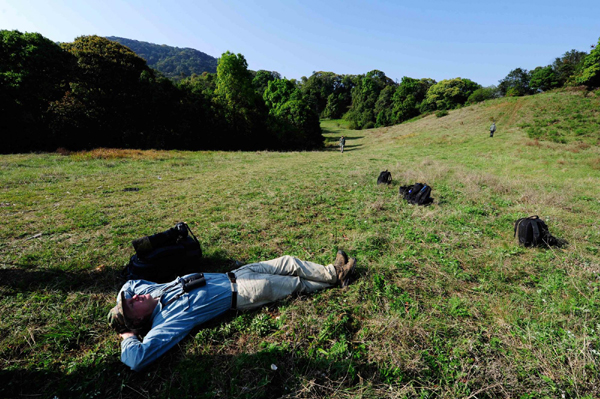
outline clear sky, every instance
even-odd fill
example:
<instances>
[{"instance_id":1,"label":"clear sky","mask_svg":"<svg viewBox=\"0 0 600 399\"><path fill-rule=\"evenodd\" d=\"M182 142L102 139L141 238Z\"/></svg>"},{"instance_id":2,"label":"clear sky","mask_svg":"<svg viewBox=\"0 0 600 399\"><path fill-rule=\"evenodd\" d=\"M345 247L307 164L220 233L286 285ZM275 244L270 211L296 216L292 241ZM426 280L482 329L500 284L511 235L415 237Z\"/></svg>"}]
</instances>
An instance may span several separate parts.
<instances>
[{"instance_id":1,"label":"clear sky","mask_svg":"<svg viewBox=\"0 0 600 399\"><path fill-rule=\"evenodd\" d=\"M82 35L116 36L172 46L194 48L217 58L226 50L243 54L252 70L273 70L290 79L311 75L313 71L330 71L342 74L362 74L374 69L382 70L389 77L398 81L404 76L440 80L458 77L468 78L485 86L496 84L511 70L518 67L529 69L550 64L557 57L572 49L589 52L591 45L597 43L600 36L600 0L377 0L369 1L347 0L226 0L222 1L182 0L0 0L0 29L14 29L24 32L37 32L54 41L69 42Z\"/></svg>"}]
</instances>

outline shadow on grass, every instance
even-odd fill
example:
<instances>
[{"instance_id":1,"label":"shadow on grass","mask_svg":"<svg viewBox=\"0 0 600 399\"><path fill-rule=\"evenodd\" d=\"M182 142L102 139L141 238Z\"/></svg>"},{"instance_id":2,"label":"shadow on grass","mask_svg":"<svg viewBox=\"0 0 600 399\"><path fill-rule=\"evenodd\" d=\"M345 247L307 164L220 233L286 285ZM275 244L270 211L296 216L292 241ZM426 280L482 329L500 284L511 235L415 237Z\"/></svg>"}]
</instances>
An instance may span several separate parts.
<instances>
[{"instance_id":1,"label":"shadow on grass","mask_svg":"<svg viewBox=\"0 0 600 399\"><path fill-rule=\"evenodd\" d=\"M311 387L302 397L328 397L340 389L347 389L358 385L364 377L375 383L379 373L376 366L352 359L331 360L318 356L311 357L279 346L271 346L254 353L224 354L193 354L181 359L181 351L171 352L141 372L132 372L116 358L100 358L91 364L74 367L69 371L52 370L45 371L21 368L0 371L0 398L40 397L49 398L81 398L86 397L109 398L192 397L199 398L227 397L238 398L278 398L305 390L302 380Z\"/></svg>"},{"instance_id":2,"label":"shadow on grass","mask_svg":"<svg viewBox=\"0 0 600 399\"><path fill-rule=\"evenodd\" d=\"M46 269L35 266L4 262L3 264L12 267L0 269L0 287L4 287L13 292L31 292L43 289L50 289L65 292L72 292L107 293L119 288L127 281L121 274L125 266L115 266L111 268L96 269L77 271L66 271L58 269ZM215 273L223 273L234 269L242 265L227 257L222 253L217 253L209 257L203 257L197 267L188 267L183 270L182 275L198 272Z\"/></svg>"},{"instance_id":3,"label":"shadow on grass","mask_svg":"<svg viewBox=\"0 0 600 399\"><path fill-rule=\"evenodd\" d=\"M363 146L361 145L345 145L344 148L344 153L347 152L355 151L361 148ZM339 146L333 147L326 147L324 150L327 152L340 152L340 150Z\"/></svg>"}]
</instances>

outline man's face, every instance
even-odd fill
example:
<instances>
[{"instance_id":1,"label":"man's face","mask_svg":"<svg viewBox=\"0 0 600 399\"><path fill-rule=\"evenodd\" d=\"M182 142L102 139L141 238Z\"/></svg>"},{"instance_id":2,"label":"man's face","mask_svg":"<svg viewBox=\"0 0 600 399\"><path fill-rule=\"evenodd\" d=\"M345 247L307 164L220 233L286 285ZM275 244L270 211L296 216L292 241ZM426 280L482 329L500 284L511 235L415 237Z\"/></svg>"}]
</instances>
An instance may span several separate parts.
<instances>
[{"instance_id":1,"label":"man's face","mask_svg":"<svg viewBox=\"0 0 600 399\"><path fill-rule=\"evenodd\" d=\"M123 304L123 309L127 317L135 322L139 322L151 315L155 308L158 302L158 300L154 298L149 294L144 295L135 295L131 298L125 300Z\"/></svg>"}]
</instances>

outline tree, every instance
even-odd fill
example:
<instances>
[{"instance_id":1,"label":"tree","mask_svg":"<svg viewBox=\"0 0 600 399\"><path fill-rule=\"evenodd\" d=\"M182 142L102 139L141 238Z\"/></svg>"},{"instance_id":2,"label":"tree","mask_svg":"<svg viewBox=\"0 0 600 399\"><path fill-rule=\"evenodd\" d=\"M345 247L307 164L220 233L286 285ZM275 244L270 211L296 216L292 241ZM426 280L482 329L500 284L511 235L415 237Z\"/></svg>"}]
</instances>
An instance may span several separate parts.
<instances>
[{"instance_id":1,"label":"tree","mask_svg":"<svg viewBox=\"0 0 600 399\"><path fill-rule=\"evenodd\" d=\"M352 89L359 84L360 79L359 76L353 75L340 75L340 81L335 83L334 91L327 98L327 103L321 115L324 118L339 119L347 112L352 102Z\"/></svg>"},{"instance_id":2,"label":"tree","mask_svg":"<svg viewBox=\"0 0 600 399\"><path fill-rule=\"evenodd\" d=\"M53 144L48 138L47 113L50 103L61 98L67 89L67 82L74 60L56 44L38 33L22 33L18 31L0 30L0 129L10 140L2 144L2 152L11 152L52 149Z\"/></svg>"},{"instance_id":3,"label":"tree","mask_svg":"<svg viewBox=\"0 0 600 399\"><path fill-rule=\"evenodd\" d=\"M217 74L205 72L200 75L193 74L192 76L183 79L178 82L178 87L184 89L193 91L194 93L201 94L207 98L213 98L216 88L216 84Z\"/></svg>"},{"instance_id":4,"label":"tree","mask_svg":"<svg viewBox=\"0 0 600 399\"><path fill-rule=\"evenodd\" d=\"M537 67L531 72L531 76L529 86L533 90L546 91L560 86L560 82L558 77L554 71L551 65L544 67Z\"/></svg>"},{"instance_id":5,"label":"tree","mask_svg":"<svg viewBox=\"0 0 600 399\"><path fill-rule=\"evenodd\" d=\"M274 111L284 103L293 99L296 100L303 99L303 96L296 85L291 81L287 79L280 79L269 82L268 86L263 95L263 99L270 111Z\"/></svg>"},{"instance_id":6,"label":"tree","mask_svg":"<svg viewBox=\"0 0 600 399\"><path fill-rule=\"evenodd\" d=\"M279 79L281 79L281 75L278 72L274 71L259 70L256 73L252 81L254 87L257 94L262 97L267 87L269 82Z\"/></svg>"},{"instance_id":7,"label":"tree","mask_svg":"<svg viewBox=\"0 0 600 399\"><path fill-rule=\"evenodd\" d=\"M238 148L259 148L267 146L266 139L263 135L265 131L266 110L262 101L255 91L252 81L252 76L247 67L247 62L242 54L234 54L228 51L220 57L217 68L217 80L215 94L215 100L223 109L225 122L227 123L231 142Z\"/></svg>"},{"instance_id":8,"label":"tree","mask_svg":"<svg viewBox=\"0 0 600 399\"><path fill-rule=\"evenodd\" d=\"M588 54L574 49L565 53L560 57L556 58L552 65L552 68L558 79L561 85L570 84L574 83L574 76L578 75L582 68L584 59Z\"/></svg>"},{"instance_id":9,"label":"tree","mask_svg":"<svg viewBox=\"0 0 600 399\"><path fill-rule=\"evenodd\" d=\"M530 79L530 75L526 69L517 68L509 72L509 73L505 78L499 81L498 87L503 96L522 96L527 94L531 94L531 90L529 86Z\"/></svg>"},{"instance_id":10,"label":"tree","mask_svg":"<svg viewBox=\"0 0 600 399\"><path fill-rule=\"evenodd\" d=\"M361 129L370 126L374 126L376 120L376 116L374 112L375 104L381 91L388 85L394 85L396 84L381 71L374 70L369 72L362 78L357 86L352 89L352 104L348 112L344 115L344 119L350 121L350 128Z\"/></svg>"},{"instance_id":11,"label":"tree","mask_svg":"<svg viewBox=\"0 0 600 399\"><path fill-rule=\"evenodd\" d=\"M339 95L339 91L343 77L332 72L328 72L318 71L320 72L315 72L307 79L303 76L301 87L302 92L310 105L318 115L322 115L326 107L330 95L335 93Z\"/></svg>"},{"instance_id":12,"label":"tree","mask_svg":"<svg viewBox=\"0 0 600 399\"><path fill-rule=\"evenodd\" d=\"M443 80L432 86L428 89L425 100L423 102L421 108L428 111L441 110L450 110L464 104L472 93L481 87L480 85L468 79L458 77L453 79Z\"/></svg>"},{"instance_id":13,"label":"tree","mask_svg":"<svg viewBox=\"0 0 600 399\"><path fill-rule=\"evenodd\" d=\"M401 123L404 121L419 115L421 103L423 102L430 87L437 83L435 80L427 78L419 79L410 78L405 76L402 79L393 96L392 109L392 117L393 123Z\"/></svg>"},{"instance_id":14,"label":"tree","mask_svg":"<svg viewBox=\"0 0 600 399\"><path fill-rule=\"evenodd\" d=\"M155 110L147 107L149 87L156 82L153 71L147 66L145 61L126 47L116 42L95 35L78 37L71 43L60 44L64 50L76 59L76 64L71 75L70 88L61 100L53 102L50 109L52 115L51 126L55 139L61 142L63 146L72 149L94 148L99 146L122 147L134 147L138 148L146 146L147 128L154 129L153 125L140 122L147 122L148 116L155 116Z\"/></svg>"},{"instance_id":15,"label":"tree","mask_svg":"<svg viewBox=\"0 0 600 399\"><path fill-rule=\"evenodd\" d=\"M476 90L468 97L467 103L473 104L484 101L490 99L498 98L500 95L499 89L496 86L492 85L493 86L483 87Z\"/></svg>"},{"instance_id":16,"label":"tree","mask_svg":"<svg viewBox=\"0 0 600 399\"><path fill-rule=\"evenodd\" d=\"M585 58L583 64L581 72L577 77L576 80L577 83L585 85L590 88L600 87L600 38L598 44Z\"/></svg>"},{"instance_id":17,"label":"tree","mask_svg":"<svg viewBox=\"0 0 600 399\"><path fill-rule=\"evenodd\" d=\"M318 116L295 83L286 79L279 79L268 83L263 98L269 110L269 118L268 122L269 130L277 146L284 149L296 149L301 148L306 149L318 147L322 144L323 139L321 132Z\"/></svg>"},{"instance_id":18,"label":"tree","mask_svg":"<svg viewBox=\"0 0 600 399\"><path fill-rule=\"evenodd\" d=\"M391 85L385 87L380 93L378 98L375 104L374 112L376 116L376 120L375 127L389 126L393 124L392 111L393 96L396 90L396 87Z\"/></svg>"}]
</instances>

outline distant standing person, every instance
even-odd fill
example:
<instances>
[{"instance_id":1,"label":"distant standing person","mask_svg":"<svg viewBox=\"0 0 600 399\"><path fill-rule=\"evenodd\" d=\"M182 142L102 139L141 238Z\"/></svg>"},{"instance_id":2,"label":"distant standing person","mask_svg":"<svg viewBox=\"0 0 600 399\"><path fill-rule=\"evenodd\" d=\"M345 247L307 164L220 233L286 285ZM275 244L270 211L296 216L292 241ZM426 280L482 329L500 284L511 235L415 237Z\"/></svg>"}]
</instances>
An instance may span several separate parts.
<instances>
[{"instance_id":1,"label":"distant standing person","mask_svg":"<svg viewBox=\"0 0 600 399\"><path fill-rule=\"evenodd\" d=\"M342 154L344 151L345 141L346 141L344 136L341 136L340 141L339 140L341 152Z\"/></svg>"},{"instance_id":2,"label":"distant standing person","mask_svg":"<svg viewBox=\"0 0 600 399\"><path fill-rule=\"evenodd\" d=\"M496 126L494 121L490 127L490 137L494 137L493 136L496 130Z\"/></svg>"}]
</instances>

